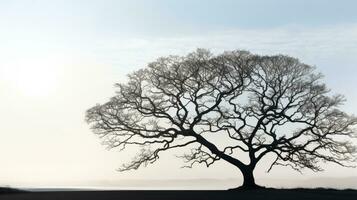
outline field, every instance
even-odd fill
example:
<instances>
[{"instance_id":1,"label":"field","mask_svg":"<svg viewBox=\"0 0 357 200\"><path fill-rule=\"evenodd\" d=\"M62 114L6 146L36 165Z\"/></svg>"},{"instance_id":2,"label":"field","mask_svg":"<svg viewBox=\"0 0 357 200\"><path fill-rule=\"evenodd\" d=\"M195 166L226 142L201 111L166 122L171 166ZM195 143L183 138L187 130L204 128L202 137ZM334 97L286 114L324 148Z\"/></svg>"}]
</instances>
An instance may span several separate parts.
<instances>
[{"instance_id":1,"label":"field","mask_svg":"<svg viewBox=\"0 0 357 200\"><path fill-rule=\"evenodd\" d=\"M312 200L321 199L327 200L337 199L341 200L348 199L357 199L357 190L343 190L321 189L260 189L258 190L247 190L225 191L149 191L137 190L125 191L80 191L34 192L20 192L4 193L0 194L0 200L28 200L32 199L41 200L90 200L94 199L105 200L110 200L114 199L121 200L173 200L190 199L195 200L200 199L204 200L241 199L247 199L252 200L265 199L263 200L272 199L276 200L291 199L314 199Z\"/></svg>"}]
</instances>

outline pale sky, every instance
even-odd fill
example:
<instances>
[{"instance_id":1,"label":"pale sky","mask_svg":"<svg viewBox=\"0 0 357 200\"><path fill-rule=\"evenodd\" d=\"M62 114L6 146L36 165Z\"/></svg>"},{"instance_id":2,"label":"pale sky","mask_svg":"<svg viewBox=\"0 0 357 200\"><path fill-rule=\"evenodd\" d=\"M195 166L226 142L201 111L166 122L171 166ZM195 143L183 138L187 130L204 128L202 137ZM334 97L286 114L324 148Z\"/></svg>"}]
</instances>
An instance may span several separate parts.
<instances>
[{"instance_id":1,"label":"pale sky","mask_svg":"<svg viewBox=\"0 0 357 200\"><path fill-rule=\"evenodd\" d=\"M240 178L240 173L234 167L222 162L208 169L203 166L198 166L194 169L181 169L182 162L174 157L179 152L168 152L162 156L160 162L137 171L121 173L114 170L128 159L130 153L125 154L106 150L84 121L85 110L98 103L103 103L114 95L114 82L125 82L125 75L137 69L141 68L158 57L173 54L184 55L198 48L207 48L216 54L228 50L242 49L261 54L285 54L299 58L303 62L314 66L325 75L325 81L334 93L344 94L348 100L342 109L351 114L357 114L356 76L357 72L357 2L352 0L325 1L321 0L249 0L244 1L222 0L170 0L114 1L104 0L90 1L0 0L0 156L1 160L0 175L0 185L31 186L45 186L98 185L106 186L106 181L117 181L131 179L185 179L208 178ZM269 174L265 173L267 166L263 164L255 170L256 178L275 179L296 179L318 177L357 176L357 169L347 169L332 165L328 165L325 172L316 174L305 170L303 175L286 168L277 168Z\"/></svg>"}]
</instances>

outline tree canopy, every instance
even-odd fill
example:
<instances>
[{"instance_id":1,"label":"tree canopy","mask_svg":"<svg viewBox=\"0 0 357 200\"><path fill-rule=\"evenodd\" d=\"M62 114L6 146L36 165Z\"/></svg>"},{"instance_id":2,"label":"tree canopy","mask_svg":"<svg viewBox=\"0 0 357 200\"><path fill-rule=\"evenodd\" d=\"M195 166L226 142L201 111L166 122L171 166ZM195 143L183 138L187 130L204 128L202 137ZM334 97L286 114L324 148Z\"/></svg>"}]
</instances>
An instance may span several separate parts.
<instances>
[{"instance_id":1,"label":"tree canopy","mask_svg":"<svg viewBox=\"0 0 357 200\"><path fill-rule=\"evenodd\" d=\"M186 147L189 151L182 156L187 167L200 163L210 166L219 160L223 160L235 166L241 171L244 178L243 187L256 187L253 172L258 162L267 154L274 155L269 171L276 165L290 166L297 171L306 168L316 171L322 170L319 162L332 162L342 166L349 166L350 162L355 160L356 150L352 140L356 135L353 128L357 123L356 117L347 114L338 108L345 100L342 95L333 95L322 81L322 75L315 72L315 68L300 62L298 59L283 55L265 56L256 55L246 51L228 51L216 56L204 49L200 49L185 56L170 56L160 58L128 76L128 82L116 84L116 94L106 103L97 105L87 111L86 120L91 126L92 130L102 138L104 143L110 148L118 148L122 150L129 146L137 146L139 151L132 161L123 165L120 170L136 169L157 161L162 152L172 149ZM241 155L246 155L250 160L244 161Z\"/></svg>"}]
</instances>

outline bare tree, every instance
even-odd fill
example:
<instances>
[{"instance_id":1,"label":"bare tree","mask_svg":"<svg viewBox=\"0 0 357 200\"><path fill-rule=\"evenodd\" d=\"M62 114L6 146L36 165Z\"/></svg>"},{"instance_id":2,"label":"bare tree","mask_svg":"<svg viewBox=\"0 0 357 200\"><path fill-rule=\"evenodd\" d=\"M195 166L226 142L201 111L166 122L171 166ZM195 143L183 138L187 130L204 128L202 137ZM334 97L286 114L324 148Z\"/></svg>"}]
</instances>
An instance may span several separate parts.
<instances>
[{"instance_id":1,"label":"bare tree","mask_svg":"<svg viewBox=\"0 0 357 200\"><path fill-rule=\"evenodd\" d=\"M253 172L258 162L265 156L270 154L275 156L268 171L275 165L289 166L296 170L306 168L320 172L319 162L332 162L346 167L355 157L356 149L350 139L356 136L353 128L357 123L357 119L339 110L338 106L345 100L341 95L331 96L321 80L321 74L315 73L313 68L293 58L281 55L275 56L258 56L245 51L234 51L215 56L206 50L199 49L185 57L173 56L162 58L149 64L147 68L139 70L131 74L126 84L116 84L117 92L107 103L90 108L86 114L86 121L90 124L93 131L100 136L108 147L123 150L129 146L137 146L141 149L131 162L123 165L119 170L132 170L157 161L161 152L171 149L189 146L189 152L181 156L189 168L198 163L203 163L208 167L219 160L223 160L237 167L242 173L244 178L243 187L256 187ZM249 159L243 159L243 154Z\"/></svg>"}]
</instances>

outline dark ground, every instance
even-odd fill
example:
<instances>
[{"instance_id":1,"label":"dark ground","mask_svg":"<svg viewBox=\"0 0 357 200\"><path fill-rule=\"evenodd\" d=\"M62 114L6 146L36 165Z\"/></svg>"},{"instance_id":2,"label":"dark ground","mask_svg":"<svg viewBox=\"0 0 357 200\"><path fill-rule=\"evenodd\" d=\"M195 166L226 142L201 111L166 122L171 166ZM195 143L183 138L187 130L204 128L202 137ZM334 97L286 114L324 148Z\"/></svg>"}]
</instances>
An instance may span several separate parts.
<instances>
[{"instance_id":1,"label":"dark ground","mask_svg":"<svg viewBox=\"0 0 357 200\"><path fill-rule=\"evenodd\" d=\"M251 200L262 199L266 200L271 199L277 200L282 199L309 199L313 200L322 199L327 200L334 199L339 200L350 199L357 200L357 190L341 190L319 189L260 189L256 190L247 190L225 191L141 191L137 191L133 190L129 191L77 191L55 192L20 192L0 193L0 200L27 200L31 199L42 200L90 200L94 199L105 200L113 199L124 200L167 200L190 199L214 200L233 199L247 199Z\"/></svg>"}]
</instances>

